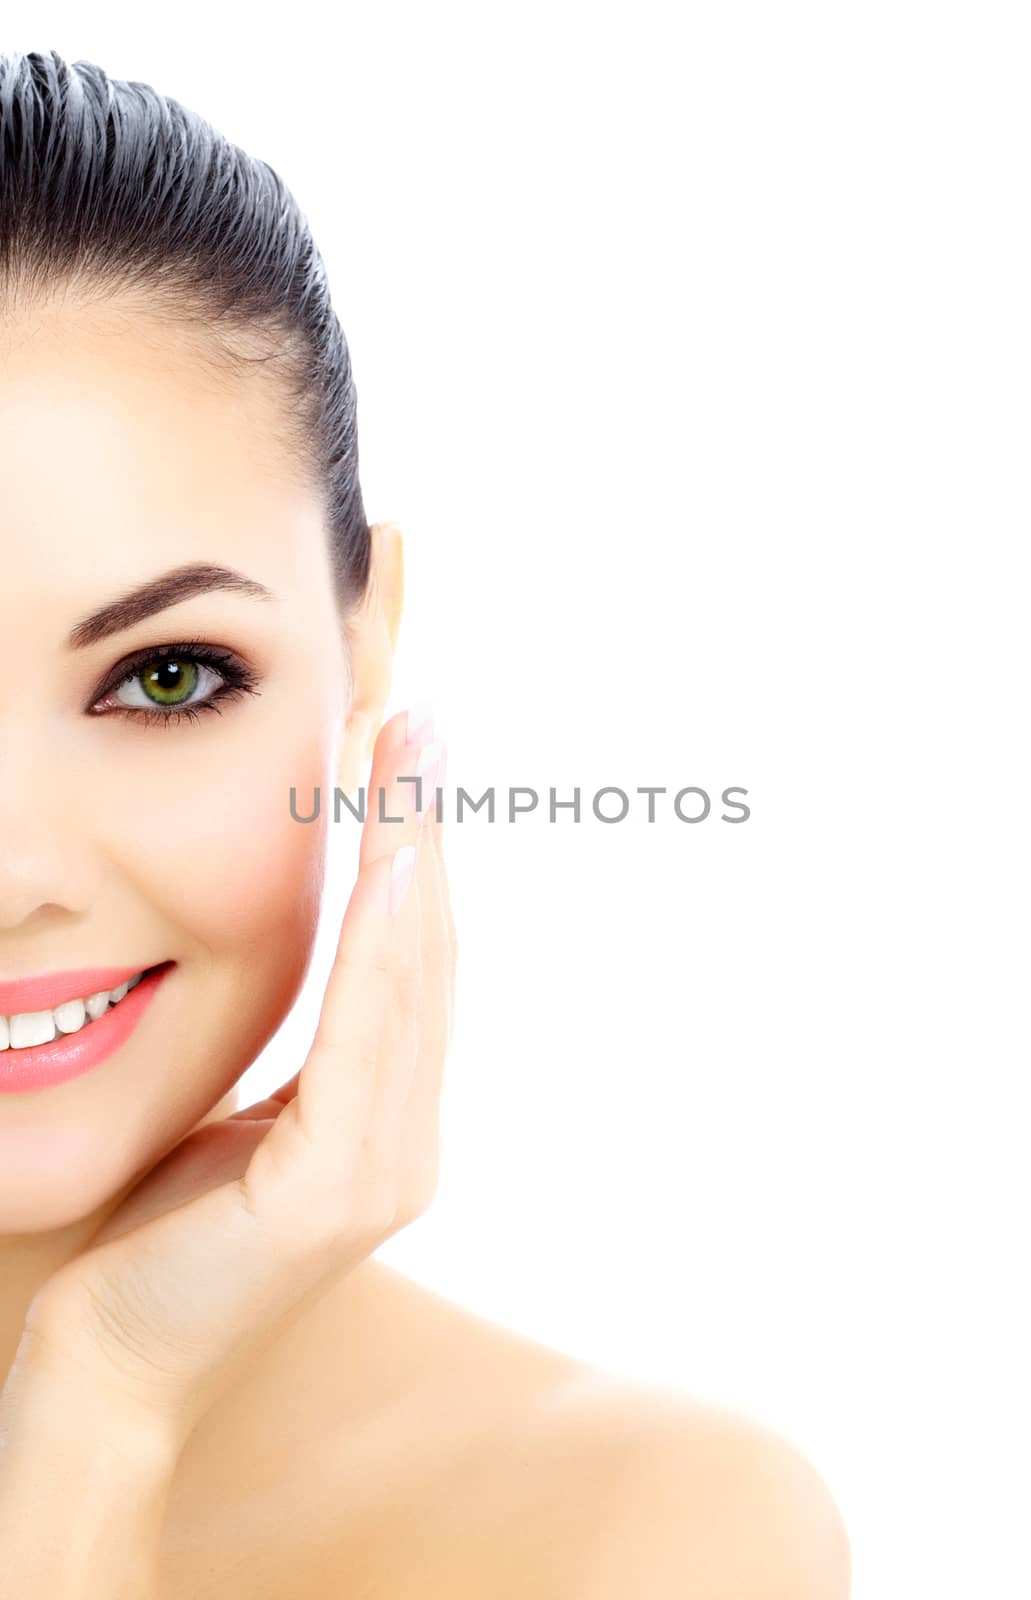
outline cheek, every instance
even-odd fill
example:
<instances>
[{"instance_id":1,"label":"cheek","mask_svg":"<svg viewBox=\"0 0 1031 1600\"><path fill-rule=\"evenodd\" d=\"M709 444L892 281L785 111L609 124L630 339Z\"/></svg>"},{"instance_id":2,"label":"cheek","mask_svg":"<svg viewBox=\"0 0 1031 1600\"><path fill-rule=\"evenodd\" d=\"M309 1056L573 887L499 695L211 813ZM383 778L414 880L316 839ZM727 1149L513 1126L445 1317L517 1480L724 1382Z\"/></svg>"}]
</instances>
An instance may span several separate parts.
<instances>
[{"instance_id":1,"label":"cheek","mask_svg":"<svg viewBox=\"0 0 1031 1600\"><path fill-rule=\"evenodd\" d=\"M216 971L287 965L314 932L321 892L326 841L326 795L331 794L328 734L307 729L288 734L255 726L253 737L230 742L202 741L173 766L165 761L149 783L137 775L136 804L145 793L146 829L139 828L139 814L122 816L118 832L124 869L134 883L146 886L148 901L159 914L170 948L162 954L184 962L192 957L207 958ZM290 790L296 788L296 815L310 815L316 785L324 798L318 820L300 823L291 815Z\"/></svg>"},{"instance_id":2,"label":"cheek","mask_svg":"<svg viewBox=\"0 0 1031 1600\"><path fill-rule=\"evenodd\" d=\"M138 1117L141 1138L150 1117L175 1137L202 1118L242 1075L281 1025L301 990L315 941L323 886L327 832L325 803L317 820L304 825L291 816L290 787L297 788L297 815L309 815L315 785L326 795L331 758L324 726L254 728L250 736L195 745L189 758L134 779L135 799L146 793L148 828L143 834L124 816L120 830L122 871L148 902L153 930L147 948L154 958L179 962L161 999L160 1057L148 1075L157 1100L135 1099L131 1113L122 1097L121 1121ZM111 1075L112 1094L126 1088Z\"/></svg>"},{"instance_id":3,"label":"cheek","mask_svg":"<svg viewBox=\"0 0 1031 1600\"><path fill-rule=\"evenodd\" d=\"M124 923L133 927L142 958L178 960L164 1003L157 1049L129 1050L107 1073L77 1079L53 1093L62 1097L44 1106L0 1107L0 1233L56 1228L86 1214L185 1135L233 1085L280 1026L301 989L317 930L332 793L331 730L325 723L298 727L279 721L224 740L183 737L182 755L173 762L155 734L153 755L136 754L130 779L111 762L82 789L97 801L88 817L80 809L78 825L89 832ZM290 786L296 787L296 814L310 815L316 785L322 800L319 819L303 824L291 817Z\"/></svg>"},{"instance_id":4,"label":"cheek","mask_svg":"<svg viewBox=\"0 0 1031 1600\"><path fill-rule=\"evenodd\" d=\"M314 750L283 766L295 775L290 781L279 775L238 773L231 792L217 806L210 804L211 786L198 789L210 803L191 803L188 795L179 811L177 860L161 887L160 903L171 925L181 927L189 943L202 947L216 965L269 964L294 948L318 911L327 834L324 816L306 825L293 819L290 807L290 782L297 788L297 814L310 815L313 787L322 785L320 754Z\"/></svg>"},{"instance_id":5,"label":"cheek","mask_svg":"<svg viewBox=\"0 0 1031 1600\"><path fill-rule=\"evenodd\" d=\"M175 1139L200 1120L239 1079L280 1027L300 993L315 942L324 880L330 757L321 737L276 742L274 771L259 751L233 765L230 792L225 794L223 754L206 773L200 763L192 764L179 792L164 792L161 803L178 822L178 857L153 886L153 904L160 906L168 956L180 962L163 1037L166 1067L174 1063L175 1071L163 1077L161 1122ZM290 786L296 787L296 815L311 815L313 790L319 787L323 800L317 820L301 824L291 815ZM295 1068L288 1062L280 1076L288 1077Z\"/></svg>"}]
</instances>

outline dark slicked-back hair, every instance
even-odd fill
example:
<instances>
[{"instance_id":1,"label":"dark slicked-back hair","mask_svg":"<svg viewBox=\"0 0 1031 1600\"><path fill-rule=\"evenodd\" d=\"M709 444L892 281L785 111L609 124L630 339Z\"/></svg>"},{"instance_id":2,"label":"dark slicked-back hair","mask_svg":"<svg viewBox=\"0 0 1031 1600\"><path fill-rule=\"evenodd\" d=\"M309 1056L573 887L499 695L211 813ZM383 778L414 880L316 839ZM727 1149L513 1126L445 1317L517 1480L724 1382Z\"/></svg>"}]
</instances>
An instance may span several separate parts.
<instances>
[{"instance_id":1,"label":"dark slicked-back hair","mask_svg":"<svg viewBox=\"0 0 1031 1600\"><path fill-rule=\"evenodd\" d=\"M368 582L369 533L359 481L355 391L347 342L331 303L326 270L303 213L273 168L241 150L198 115L144 83L112 79L91 61L66 62L55 52L0 54L0 320L12 316L20 300L71 292L90 300L128 294L160 317L195 330L198 353L215 370L236 371L260 361L281 390L282 439L324 496L331 567L338 604L346 612L363 597Z\"/></svg>"}]
</instances>

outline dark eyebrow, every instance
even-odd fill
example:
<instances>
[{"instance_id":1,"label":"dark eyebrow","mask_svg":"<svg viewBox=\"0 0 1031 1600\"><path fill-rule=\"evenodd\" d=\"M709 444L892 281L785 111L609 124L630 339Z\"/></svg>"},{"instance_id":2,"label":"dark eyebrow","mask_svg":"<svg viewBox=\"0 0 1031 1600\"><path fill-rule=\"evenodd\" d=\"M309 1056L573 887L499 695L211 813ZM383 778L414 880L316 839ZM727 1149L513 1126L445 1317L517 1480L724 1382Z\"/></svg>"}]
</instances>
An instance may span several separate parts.
<instances>
[{"instance_id":1,"label":"dark eyebrow","mask_svg":"<svg viewBox=\"0 0 1031 1600\"><path fill-rule=\"evenodd\" d=\"M207 563L194 563L179 567L141 585L109 603L77 623L68 635L67 647L74 650L88 647L165 609L200 594L220 590L227 590L260 599L276 598L263 585L229 568Z\"/></svg>"}]
</instances>

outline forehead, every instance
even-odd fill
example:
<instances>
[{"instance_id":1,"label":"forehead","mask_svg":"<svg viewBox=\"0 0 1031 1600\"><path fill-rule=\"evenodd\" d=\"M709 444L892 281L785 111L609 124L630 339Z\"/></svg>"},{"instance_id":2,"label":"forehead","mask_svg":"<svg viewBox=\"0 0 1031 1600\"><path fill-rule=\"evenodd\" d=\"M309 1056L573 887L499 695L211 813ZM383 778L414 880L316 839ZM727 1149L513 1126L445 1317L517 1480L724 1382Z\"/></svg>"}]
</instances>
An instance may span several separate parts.
<instances>
[{"instance_id":1,"label":"forehead","mask_svg":"<svg viewBox=\"0 0 1031 1600\"><path fill-rule=\"evenodd\" d=\"M275 361L227 359L202 326L172 321L129 301L85 304L67 298L22 306L0 319L0 543L5 554L28 539L41 560L78 563L83 557L102 567L124 559L127 546L138 552L140 566L151 567L156 556L267 562L273 567L322 560L323 525L318 490L285 436L289 394Z\"/></svg>"}]
</instances>

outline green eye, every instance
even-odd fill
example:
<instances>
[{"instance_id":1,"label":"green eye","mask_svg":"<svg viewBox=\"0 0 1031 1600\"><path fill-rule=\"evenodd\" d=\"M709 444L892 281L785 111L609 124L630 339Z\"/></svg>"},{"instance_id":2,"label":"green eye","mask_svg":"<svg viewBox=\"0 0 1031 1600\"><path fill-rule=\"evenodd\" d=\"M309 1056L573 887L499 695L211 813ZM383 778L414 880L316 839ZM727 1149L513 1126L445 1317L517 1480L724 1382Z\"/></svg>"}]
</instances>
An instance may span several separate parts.
<instances>
[{"instance_id":1,"label":"green eye","mask_svg":"<svg viewBox=\"0 0 1031 1600\"><path fill-rule=\"evenodd\" d=\"M92 715L123 714L140 725L170 728L195 719L204 711L219 711L233 699L261 692L259 673L233 652L197 640L173 642L136 651L112 670L106 685L90 709Z\"/></svg>"},{"instance_id":2,"label":"green eye","mask_svg":"<svg viewBox=\"0 0 1031 1600\"><path fill-rule=\"evenodd\" d=\"M155 704L165 706L176 706L189 699L195 689L199 677L197 664L189 659L161 658L159 662L138 674L139 681L147 697Z\"/></svg>"}]
</instances>

